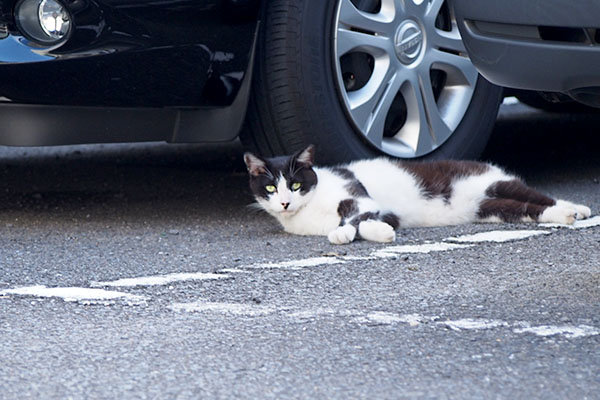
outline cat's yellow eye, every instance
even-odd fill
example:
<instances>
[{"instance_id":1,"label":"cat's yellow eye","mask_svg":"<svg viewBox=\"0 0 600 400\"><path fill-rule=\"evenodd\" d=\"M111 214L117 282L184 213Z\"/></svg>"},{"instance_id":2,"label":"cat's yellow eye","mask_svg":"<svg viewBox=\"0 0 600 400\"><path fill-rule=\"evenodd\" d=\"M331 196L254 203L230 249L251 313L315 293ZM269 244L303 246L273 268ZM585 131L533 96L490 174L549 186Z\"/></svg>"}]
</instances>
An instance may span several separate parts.
<instances>
[{"instance_id":1,"label":"cat's yellow eye","mask_svg":"<svg viewBox=\"0 0 600 400\"><path fill-rule=\"evenodd\" d=\"M297 182L293 183L291 187L293 191L299 190L301 186L302 186L300 182Z\"/></svg>"},{"instance_id":2,"label":"cat's yellow eye","mask_svg":"<svg viewBox=\"0 0 600 400\"><path fill-rule=\"evenodd\" d=\"M276 187L273 185L266 185L265 188L269 193L274 193L276 191Z\"/></svg>"}]
</instances>

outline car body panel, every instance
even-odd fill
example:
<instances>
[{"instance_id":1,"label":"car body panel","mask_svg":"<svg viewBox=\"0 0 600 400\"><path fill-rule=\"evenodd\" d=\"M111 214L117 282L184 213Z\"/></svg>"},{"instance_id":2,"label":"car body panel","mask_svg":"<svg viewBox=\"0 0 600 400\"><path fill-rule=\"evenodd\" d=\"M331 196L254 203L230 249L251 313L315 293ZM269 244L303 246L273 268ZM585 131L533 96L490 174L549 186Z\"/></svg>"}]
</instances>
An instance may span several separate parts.
<instances>
[{"instance_id":1,"label":"car body panel","mask_svg":"<svg viewBox=\"0 0 600 400\"><path fill-rule=\"evenodd\" d=\"M57 48L43 46L23 35L12 17L15 0L2 2L2 21L8 33L0 42L0 72L2 79L0 94L4 101L33 104L92 106L153 107L174 106L224 106L233 102L248 66L257 20L255 11L242 18L234 10L230 1L208 0L179 1L87 0L65 1L65 6L71 11L73 28L67 41Z\"/></svg>"},{"instance_id":2,"label":"car body panel","mask_svg":"<svg viewBox=\"0 0 600 400\"><path fill-rule=\"evenodd\" d=\"M236 136L244 118L259 20L258 12L259 0L167 0L158 2L145 0L65 0L64 4L72 16L72 29L67 40L59 46L47 46L30 39L21 31L12 14L17 0L8 0L0 4L0 113L3 123L0 127L0 144L35 145L152 140L183 141L187 142L229 140Z\"/></svg>"},{"instance_id":3,"label":"car body panel","mask_svg":"<svg viewBox=\"0 0 600 400\"><path fill-rule=\"evenodd\" d=\"M568 93L572 95L585 91L593 92L595 87L600 87L600 74L597 69L600 64L600 36L596 31L600 9L600 2L589 0L574 1L570 0L525 1L517 0L489 1L485 0L452 0L451 4L456 14L460 31L471 60L482 75L491 82L502 86L521 89Z\"/></svg>"}]
</instances>

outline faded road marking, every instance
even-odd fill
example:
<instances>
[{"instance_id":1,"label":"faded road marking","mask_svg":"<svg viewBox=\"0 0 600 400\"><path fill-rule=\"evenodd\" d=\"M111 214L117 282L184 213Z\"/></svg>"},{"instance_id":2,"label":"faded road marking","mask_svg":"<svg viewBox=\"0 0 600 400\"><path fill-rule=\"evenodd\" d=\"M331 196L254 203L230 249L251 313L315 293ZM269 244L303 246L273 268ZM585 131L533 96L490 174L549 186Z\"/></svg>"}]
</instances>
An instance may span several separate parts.
<instances>
[{"instance_id":1,"label":"faded road marking","mask_svg":"<svg viewBox=\"0 0 600 400\"><path fill-rule=\"evenodd\" d=\"M77 302L87 304L93 304L97 302L103 304L110 304L111 301L118 300L124 300L131 304L138 304L146 301L147 297L120 292L97 289L77 287L56 287L50 288L40 285L32 286L5 290L1 291L0 295L10 294L28 296L40 297L44 298L57 297L70 302Z\"/></svg>"},{"instance_id":2,"label":"faded road marking","mask_svg":"<svg viewBox=\"0 0 600 400\"><path fill-rule=\"evenodd\" d=\"M568 338L577 338L589 336L600 335L600 329L592 326L584 325L575 326L565 325L560 326L542 325L542 326L518 328L514 329L514 333L531 333L540 336L547 336L562 335Z\"/></svg>"},{"instance_id":3,"label":"faded road marking","mask_svg":"<svg viewBox=\"0 0 600 400\"><path fill-rule=\"evenodd\" d=\"M518 334L531 333L541 336L549 336L558 335L570 339L600 335L600 329L595 327L586 325L572 326L557 326L549 325L533 326L529 323L520 321L512 323L497 319L475 318L466 318L441 321L439 316L425 316L417 314L400 314L384 311L371 311L349 310L329 308L305 309L294 309L261 305L234 303L200 301L173 304L167 307L173 311L204 312L233 316L261 317L276 314L282 317L294 319L299 322L314 321L319 317L332 318L350 318L350 322L365 325L390 325L405 324L413 327L429 324L450 329L455 332L488 330L504 328L511 328L514 333Z\"/></svg>"},{"instance_id":4,"label":"faded road marking","mask_svg":"<svg viewBox=\"0 0 600 400\"><path fill-rule=\"evenodd\" d=\"M470 235L466 235L455 237L451 237L444 239L446 241L464 243L491 242L495 242L498 243L517 240L522 240L531 237L550 234L552 232L545 230L498 230L492 231L482 232Z\"/></svg>"},{"instance_id":5,"label":"faded road marking","mask_svg":"<svg viewBox=\"0 0 600 400\"><path fill-rule=\"evenodd\" d=\"M175 273L163 275L158 275L133 278L124 278L113 281L95 282L91 282L91 287L101 287L105 286L116 287L128 287L145 286L164 285L176 282L195 280L207 280L228 278L231 276L224 274L194 272L196 273Z\"/></svg>"},{"instance_id":6,"label":"faded road marking","mask_svg":"<svg viewBox=\"0 0 600 400\"><path fill-rule=\"evenodd\" d=\"M402 245L385 247L373 252L373 256L381 258L394 257L399 254L412 253L421 253L426 254L432 252L439 252L460 249L471 247L471 245L456 244L448 243L424 243L426 244L412 245Z\"/></svg>"},{"instance_id":7,"label":"faded road marking","mask_svg":"<svg viewBox=\"0 0 600 400\"><path fill-rule=\"evenodd\" d=\"M442 321L437 323L456 331L467 330L477 330L490 329L500 327L505 327L510 325L507 322L499 320L489 319L481 319L465 318L465 319Z\"/></svg>"},{"instance_id":8,"label":"faded road marking","mask_svg":"<svg viewBox=\"0 0 600 400\"><path fill-rule=\"evenodd\" d=\"M169 306L170 309L174 311L199 312L213 312L238 316L260 316L272 313L277 311L276 309L271 307L258 305L250 305L238 303L210 302L200 300L188 303L175 303Z\"/></svg>"},{"instance_id":9,"label":"faded road marking","mask_svg":"<svg viewBox=\"0 0 600 400\"><path fill-rule=\"evenodd\" d=\"M315 257L311 258L292 260L280 262L259 263L242 266L241 268L258 269L269 269L284 268L297 269L307 267L313 267L323 265L328 265L345 263L345 261L339 258L333 257Z\"/></svg>"},{"instance_id":10,"label":"faded road marking","mask_svg":"<svg viewBox=\"0 0 600 400\"><path fill-rule=\"evenodd\" d=\"M438 317L426 317L415 314L409 314L403 315L380 311L374 311L361 316L355 317L351 322L371 324L386 324L405 323L413 327L422 323L426 323L440 318Z\"/></svg>"}]
</instances>

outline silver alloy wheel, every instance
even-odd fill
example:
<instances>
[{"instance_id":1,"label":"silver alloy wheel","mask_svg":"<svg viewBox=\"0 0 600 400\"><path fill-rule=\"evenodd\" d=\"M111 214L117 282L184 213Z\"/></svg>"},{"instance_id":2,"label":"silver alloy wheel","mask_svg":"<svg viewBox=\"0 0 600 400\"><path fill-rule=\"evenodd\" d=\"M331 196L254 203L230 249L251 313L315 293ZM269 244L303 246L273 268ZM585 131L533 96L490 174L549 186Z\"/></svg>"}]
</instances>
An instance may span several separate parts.
<instances>
[{"instance_id":1,"label":"silver alloy wheel","mask_svg":"<svg viewBox=\"0 0 600 400\"><path fill-rule=\"evenodd\" d=\"M334 52L337 82L348 114L358 130L375 146L383 152L396 157L409 158L424 156L443 144L453 133L463 118L473 96L478 74L468 57L453 17L444 0L381 0L375 12L361 11L355 5L359 0L339 0L335 15L334 36ZM364 67L353 69L358 62L348 64L344 61L356 54L368 65L367 74ZM401 114L399 123L393 124L394 114ZM439 26L439 20L446 21L445 26ZM356 88L353 84L362 80Z\"/></svg>"}]
</instances>

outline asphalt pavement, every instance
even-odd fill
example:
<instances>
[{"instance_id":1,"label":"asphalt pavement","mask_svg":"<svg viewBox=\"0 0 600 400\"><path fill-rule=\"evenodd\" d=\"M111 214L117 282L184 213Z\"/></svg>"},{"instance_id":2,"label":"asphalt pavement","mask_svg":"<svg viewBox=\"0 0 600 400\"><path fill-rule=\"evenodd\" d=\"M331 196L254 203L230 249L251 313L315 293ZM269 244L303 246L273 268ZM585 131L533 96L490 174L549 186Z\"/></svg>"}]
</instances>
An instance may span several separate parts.
<instances>
[{"instance_id":1,"label":"asphalt pavement","mask_svg":"<svg viewBox=\"0 0 600 400\"><path fill-rule=\"evenodd\" d=\"M344 246L330 245L324 237L288 236L268 215L253 210L239 142L217 145L124 144L43 148L0 148L0 399L120 399L277 398L478 399L487 398L600 399L600 220L570 228L529 224L474 224L454 227L403 229L393 244L376 244L360 241ZM484 158L523 176L531 185L551 195L589 205L594 215L600 214L600 114L547 114L518 104L504 105Z\"/></svg>"}]
</instances>

